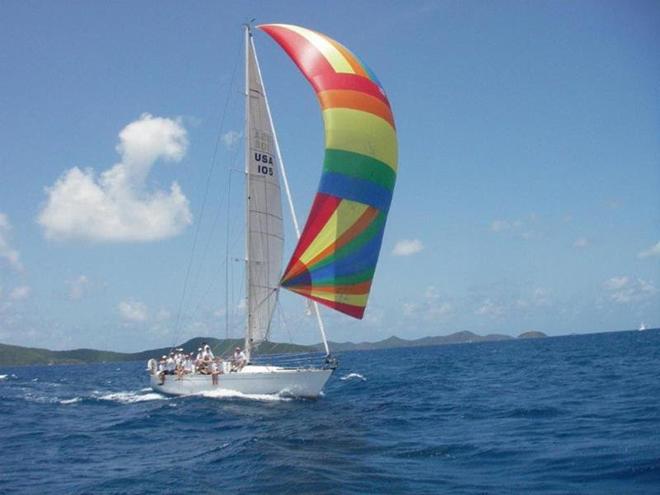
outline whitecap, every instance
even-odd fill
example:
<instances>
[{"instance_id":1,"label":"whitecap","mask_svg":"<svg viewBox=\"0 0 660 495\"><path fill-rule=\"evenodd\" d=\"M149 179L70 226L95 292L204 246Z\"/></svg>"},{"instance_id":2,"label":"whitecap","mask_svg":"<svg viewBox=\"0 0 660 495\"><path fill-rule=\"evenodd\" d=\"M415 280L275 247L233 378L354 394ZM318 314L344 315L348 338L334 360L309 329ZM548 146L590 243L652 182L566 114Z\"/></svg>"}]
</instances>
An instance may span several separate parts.
<instances>
[{"instance_id":1,"label":"whitecap","mask_svg":"<svg viewBox=\"0 0 660 495\"><path fill-rule=\"evenodd\" d=\"M82 398L78 397L74 397L76 398L60 400L59 403L63 405L65 405L77 403L82 401Z\"/></svg>"},{"instance_id":2,"label":"whitecap","mask_svg":"<svg viewBox=\"0 0 660 495\"><path fill-rule=\"evenodd\" d=\"M293 398L284 396L277 394L246 394L236 391L225 389L216 389L216 390L200 392L199 394L195 394L203 397L217 399L237 398L244 399L262 401L289 401Z\"/></svg>"},{"instance_id":3,"label":"whitecap","mask_svg":"<svg viewBox=\"0 0 660 495\"><path fill-rule=\"evenodd\" d=\"M367 379L362 375L358 373L348 373L350 374L344 376L340 378L340 380L345 381L353 379L358 379L362 381L366 381Z\"/></svg>"},{"instance_id":4,"label":"whitecap","mask_svg":"<svg viewBox=\"0 0 660 495\"><path fill-rule=\"evenodd\" d=\"M97 397L101 400L112 401L127 404L147 401L160 400L164 400L168 397L154 392L144 394L133 392L117 392L108 394Z\"/></svg>"},{"instance_id":5,"label":"whitecap","mask_svg":"<svg viewBox=\"0 0 660 495\"><path fill-rule=\"evenodd\" d=\"M1 375L0 376L0 380L4 380L8 378L8 375L7 374L3 374Z\"/></svg>"}]
</instances>

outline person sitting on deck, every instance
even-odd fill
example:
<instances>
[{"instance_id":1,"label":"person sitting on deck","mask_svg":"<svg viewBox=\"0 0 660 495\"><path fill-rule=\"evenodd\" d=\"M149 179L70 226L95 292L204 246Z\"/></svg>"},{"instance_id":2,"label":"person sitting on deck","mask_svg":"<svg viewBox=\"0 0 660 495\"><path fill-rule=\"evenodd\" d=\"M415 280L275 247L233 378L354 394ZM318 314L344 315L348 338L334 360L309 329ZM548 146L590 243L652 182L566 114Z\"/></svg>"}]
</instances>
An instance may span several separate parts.
<instances>
[{"instance_id":1,"label":"person sitting on deck","mask_svg":"<svg viewBox=\"0 0 660 495\"><path fill-rule=\"evenodd\" d=\"M185 355L184 364L184 372L187 374L194 374L195 367L194 364L194 357L192 353L191 354L187 354Z\"/></svg>"},{"instance_id":2,"label":"person sitting on deck","mask_svg":"<svg viewBox=\"0 0 660 495\"><path fill-rule=\"evenodd\" d=\"M241 349L240 347L236 347L235 351L232 358L232 366L231 371L241 371L246 364L247 360L245 353Z\"/></svg>"},{"instance_id":3,"label":"person sitting on deck","mask_svg":"<svg viewBox=\"0 0 660 495\"><path fill-rule=\"evenodd\" d=\"M167 356L165 355L164 354L158 363L157 374L158 378L159 376L160 381L159 385L163 385L165 381L166 367Z\"/></svg>"},{"instance_id":4,"label":"person sitting on deck","mask_svg":"<svg viewBox=\"0 0 660 495\"><path fill-rule=\"evenodd\" d=\"M211 350L209 345L204 343L202 347L202 359L204 359L209 356L212 361L214 359L214 355Z\"/></svg>"},{"instance_id":5,"label":"person sitting on deck","mask_svg":"<svg viewBox=\"0 0 660 495\"><path fill-rule=\"evenodd\" d=\"M166 369L164 374L173 375L175 374L176 367L176 363L174 358L174 354L172 351L167 359L165 367Z\"/></svg>"}]
</instances>

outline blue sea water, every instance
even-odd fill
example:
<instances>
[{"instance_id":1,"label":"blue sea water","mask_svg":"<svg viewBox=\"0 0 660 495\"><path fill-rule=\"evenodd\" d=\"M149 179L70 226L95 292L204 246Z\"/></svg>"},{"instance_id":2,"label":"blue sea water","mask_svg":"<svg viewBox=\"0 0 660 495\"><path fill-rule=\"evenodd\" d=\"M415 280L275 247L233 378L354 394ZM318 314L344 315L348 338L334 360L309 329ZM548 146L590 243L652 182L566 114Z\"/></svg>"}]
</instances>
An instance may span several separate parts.
<instances>
[{"instance_id":1,"label":"blue sea water","mask_svg":"<svg viewBox=\"0 0 660 495\"><path fill-rule=\"evenodd\" d=\"M660 494L660 330L407 349L342 353L338 369L319 400L289 400L275 397L233 398L168 398L149 390L143 363L0 368L0 493L292 493L419 493Z\"/></svg>"}]
</instances>

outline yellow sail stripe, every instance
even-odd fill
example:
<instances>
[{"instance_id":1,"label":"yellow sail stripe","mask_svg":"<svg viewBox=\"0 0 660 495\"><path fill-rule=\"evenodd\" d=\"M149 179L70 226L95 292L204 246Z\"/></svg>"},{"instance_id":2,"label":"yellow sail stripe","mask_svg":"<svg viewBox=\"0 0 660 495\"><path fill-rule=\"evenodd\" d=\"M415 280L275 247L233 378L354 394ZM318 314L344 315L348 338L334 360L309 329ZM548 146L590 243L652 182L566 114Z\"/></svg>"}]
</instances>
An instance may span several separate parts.
<instances>
[{"instance_id":1,"label":"yellow sail stripe","mask_svg":"<svg viewBox=\"0 0 660 495\"><path fill-rule=\"evenodd\" d=\"M277 24L278 25L296 33L303 37L319 50L336 72L341 73L356 73L351 64L339 50L323 36L316 32L298 26Z\"/></svg>"},{"instance_id":2,"label":"yellow sail stripe","mask_svg":"<svg viewBox=\"0 0 660 495\"><path fill-rule=\"evenodd\" d=\"M336 302L346 304L363 307L366 305L369 293L361 294L353 294L331 293L313 290L310 292L304 292L307 294L311 294L311 296L328 301Z\"/></svg>"},{"instance_id":3,"label":"yellow sail stripe","mask_svg":"<svg viewBox=\"0 0 660 495\"><path fill-rule=\"evenodd\" d=\"M326 249L330 244L335 243L339 237L356 223L369 206L361 203L344 199L338 206L332 215L313 241L307 248L301 256L300 261L306 265L316 257L318 253Z\"/></svg>"},{"instance_id":4,"label":"yellow sail stripe","mask_svg":"<svg viewBox=\"0 0 660 495\"><path fill-rule=\"evenodd\" d=\"M371 113L348 108L329 108L323 111L323 116L325 127L325 144L326 148L349 151L369 156L387 164L396 172L397 168L398 152L396 134L392 126L386 121L380 117Z\"/></svg>"}]
</instances>

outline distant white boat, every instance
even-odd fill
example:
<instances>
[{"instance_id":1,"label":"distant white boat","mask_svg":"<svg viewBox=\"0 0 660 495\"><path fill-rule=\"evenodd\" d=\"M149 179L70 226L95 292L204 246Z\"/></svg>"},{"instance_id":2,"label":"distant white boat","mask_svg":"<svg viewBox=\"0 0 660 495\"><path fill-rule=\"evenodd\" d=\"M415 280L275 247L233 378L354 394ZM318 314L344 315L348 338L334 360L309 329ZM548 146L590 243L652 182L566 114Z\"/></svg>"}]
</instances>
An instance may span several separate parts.
<instances>
[{"instance_id":1,"label":"distant white boat","mask_svg":"<svg viewBox=\"0 0 660 495\"><path fill-rule=\"evenodd\" d=\"M210 376L193 372L179 376L159 373L157 361L151 359L148 365L151 387L156 391L174 395L206 394L221 389L244 394L277 394L317 398L336 367L336 361L331 357L318 305L322 304L359 319L363 317L380 248L397 169L397 141L389 101L374 74L346 48L324 35L298 26L270 24L259 27L281 45L314 87L322 107L326 133L326 153L321 184L302 234L298 225L256 54L251 27L247 25L245 31L245 100L246 302L245 354L247 365L233 372L226 361L215 385ZM293 368L252 363L251 355L260 343L267 340L281 287L307 297L315 314L326 353L325 364L315 367ZM284 186L294 227L299 240L287 268L282 273L282 257L284 242L280 180Z\"/></svg>"},{"instance_id":2,"label":"distant white boat","mask_svg":"<svg viewBox=\"0 0 660 495\"><path fill-rule=\"evenodd\" d=\"M648 329L647 328L644 322L643 322L639 325L641 326L637 329L640 331L644 331Z\"/></svg>"}]
</instances>

